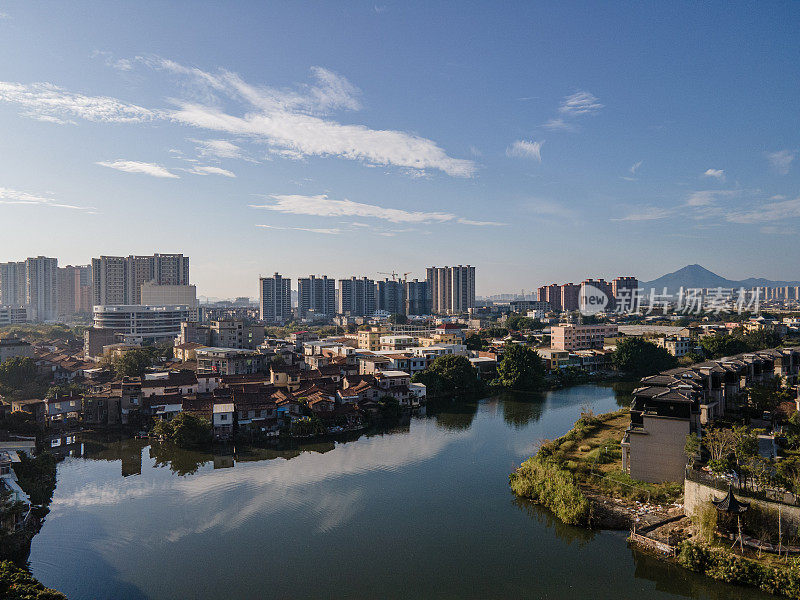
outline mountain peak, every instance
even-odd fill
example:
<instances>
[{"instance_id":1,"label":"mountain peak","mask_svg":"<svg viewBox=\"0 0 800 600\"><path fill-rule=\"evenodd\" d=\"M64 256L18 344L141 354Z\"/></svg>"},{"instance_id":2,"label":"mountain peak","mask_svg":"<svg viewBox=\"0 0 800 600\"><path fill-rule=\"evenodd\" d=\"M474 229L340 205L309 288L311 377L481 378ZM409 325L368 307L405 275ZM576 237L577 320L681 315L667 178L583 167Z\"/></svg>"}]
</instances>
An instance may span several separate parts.
<instances>
[{"instance_id":1,"label":"mountain peak","mask_svg":"<svg viewBox=\"0 0 800 600\"><path fill-rule=\"evenodd\" d=\"M648 290L652 288L661 291L664 287L673 294L680 288L738 288L742 287L748 289L755 286L778 287L788 285L798 285L798 282L780 281L773 281L760 278L751 278L739 281L727 279L709 270L701 265L695 263L683 267L649 282L641 282L640 287Z\"/></svg>"}]
</instances>

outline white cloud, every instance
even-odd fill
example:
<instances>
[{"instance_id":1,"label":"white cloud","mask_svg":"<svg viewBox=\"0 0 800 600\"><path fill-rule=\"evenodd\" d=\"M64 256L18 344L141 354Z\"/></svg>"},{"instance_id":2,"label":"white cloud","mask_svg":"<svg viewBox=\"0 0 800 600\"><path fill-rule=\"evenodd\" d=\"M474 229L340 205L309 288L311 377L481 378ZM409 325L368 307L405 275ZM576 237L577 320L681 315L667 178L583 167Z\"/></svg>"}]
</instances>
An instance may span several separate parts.
<instances>
[{"instance_id":1,"label":"white cloud","mask_svg":"<svg viewBox=\"0 0 800 600\"><path fill-rule=\"evenodd\" d=\"M539 198L533 198L525 203L523 206L538 216L549 218L554 218L568 220L574 219L576 215L575 211L564 205L550 200Z\"/></svg>"},{"instance_id":2,"label":"white cloud","mask_svg":"<svg viewBox=\"0 0 800 600\"><path fill-rule=\"evenodd\" d=\"M153 120L162 117L161 113L132 104L127 104L113 98L101 96L89 96L68 92L49 83L37 83L26 85L10 82L0 82L0 101L17 104L24 108L23 115L42 120L46 120L59 123L67 123L71 116L94 122L133 123Z\"/></svg>"},{"instance_id":3,"label":"white cloud","mask_svg":"<svg viewBox=\"0 0 800 600\"><path fill-rule=\"evenodd\" d=\"M65 120L74 117L100 122L137 122L165 119L190 126L242 137L264 144L288 157L331 156L362 161L370 165L387 165L419 170L436 169L455 177L471 177L476 169L472 160L452 158L432 140L398 130L378 130L356 124L343 124L326 117L334 110L356 111L360 108L360 91L345 78L320 66L311 68L313 83L299 86L296 91L250 85L234 73L222 70L214 74L163 59L136 57L146 65L191 79L201 98L173 100L177 110L152 110L106 97L95 97L72 93L51 84L40 83L28 85L0 81L0 100L21 105L31 117ZM224 96L240 104L238 115L229 113L220 108L219 96Z\"/></svg>"},{"instance_id":4,"label":"white cloud","mask_svg":"<svg viewBox=\"0 0 800 600\"><path fill-rule=\"evenodd\" d=\"M378 206L346 200L334 200L323 194L314 196L294 195L272 195L268 196L274 203L261 205L251 205L252 208L264 209L289 214L325 217L366 217L387 220L394 223L445 223L449 222L475 226L490 225L501 225L501 223L486 221L474 221L462 218L450 213L435 212L408 211L401 209L386 208Z\"/></svg>"},{"instance_id":5,"label":"white cloud","mask_svg":"<svg viewBox=\"0 0 800 600\"><path fill-rule=\"evenodd\" d=\"M211 174L220 175L231 178L235 178L237 176L232 172L225 169L213 166L196 166L188 171L195 174L204 175Z\"/></svg>"},{"instance_id":6,"label":"white cloud","mask_svg":"<svg viewBox=\"0 0 800 600\"><path fill-rule=\"evenodd\" d=\"M210 92L222 93L249 106L240 116L229 114L212 105L181 101L176 102L178 109L171 114L172 119L183 124L250 138L267 144L290 158L313 156L335 156L376 165L389 165L422 170L427 168L440 170L452 176L471 177L476 168L471 160L451 158L432 140L396 130L374 130L361 125L346 125L324 117L334 109L357 110L361 107L358 89L343 77L321 67L312 67L313 85L302 86L299 92L252 86L233 73L225 71L213 74L158 58L152 65L191 77L196 83L206 86Z\"/></svg>"},{"instance_id":7,"label":"white cloud","mask_svg":"<svg viewBox=\"0 0 800 600\"><path fill-rule=\"evenodd\" d=\"M726 219L731 222L745 224L750 224L777 221L800 217L800 197L787 200L769 202L748 210L733 212L726 215Z\"/></svg>"},{"instance_id":8,"label":"white cloud","mask_svg":"<svg viewBox=\"0 0 800 600\"><path fill-rule=\"evenodd\" d=\"M646 206L637 209L623 217L619 218L612 218L611 221L642 221L659 220L670 216L670 211L664 208L652 206Z\"/></svg>"},{"instance_id":9,"label":"white cloud","mask_svg":"<svg viewBox=\"0 0 800 600\"><path fill-rule=\"evenodd\" d=\"M635 163L630 167L629 172L633 175L637 174L636 173L643 163L643 161L639 161Z\"/></svg>"},{"instance_id":10,"label":"white cloud","mask_svg":"<svg viewBox=\"0 0 800 600\"><path fill-rule=\"evenodd\" d=\"M559 117L551 119L542 125L542 127L552 130L559 130L574 131L576 128L574 124L570 123Z\"/></svg>"},{"instance_id":11,"label":"white cloud","mask_svg":"<svg viewBox=\"0 0 800 600\"><path fill-rule=\"evenodd\" d=\"M103 57L105 65L120 71L129 71L133 69L133 61L124 58L120 59L116 59L111 52L97 50L91 53L91 57L94 58L99 56Z\"/></svg>"},{"instance_id":12,"label":"white cloud","mask_svg":"<svg viewBox=\"0 0 800 600\"><path fill-rule=\"evenodd\" d=\"M779 151L767 154L767 157L774 170L783 175L788 174L792 163L796 156L795 152L788 150Z\"/></svg>"},{"instance_id":13,"label":"white cloud","mask_svg":"<svg viewBox=\"0 0 800 600\"><path fill-rule=\"evenodd\" d=\"M532 158L541 163L541 148L544 142L518 140L506 149L506 155L513 157Z\"/></svg>"},{"instance_id":14,"label":"white cloud","mask_svg":"<svg viewBox=\"0 0 800 600\"><path fill-rule=\"evenodd\" d=\"M313 228L291 227L284 227L261 224L257 224L256 227L277 230L290 230L301 231L320 234L333 235L337 235L341 233L341 229L335 228Z\"/></svg>"},{"instance_id":15,"label":"white cloud","mask_svg":"<svg viewBox=\"0 0 800 600\"><path fill-rule=\"evenodd\" d=\"M568 116L590 114L595 114L605 106L599 103L598 98L589 92L579 91L569 96L565 97L562 103L559 107L559 112Z\"/></svg>"},{"instance_id":16,"label":"white cloud","mask_svg":"<svg viewBox=\"0 0 800 600\"><path fill-rule=\"evenodd\" d=\"M214 139L210 140L203 140L191 139L189 140L197 144L197 150L200 155L206 157L211 157L231 159L241 158L243 155L243 151L241 147L227 140Z\"/></svg>"},{"instance_id":17,"label":"white cloud","mask_svg":"<svg viewBox=\"0 0 800 600\"><path fill-rule=\"evenodd\" d=\"M126 160L117 160L113 161L100 161L95 164L129 173L144 174L160 178L179 178L179 176L171 172L162 166L158 164Z\"/></svg>"},{"instance_id":18,"label":"white cloud","mask_svg":"<svg viewBox=\"0 0 800 600\"><path fill-rule=\"evenodd\" d=\"M714 169L708 168L703 174L702 176L715 178L721 181L725 180L724 170L720 169Z\"/></svg>"},{"instance_id":19,"label":"white cloud","mask_svg":"<svg viewBox=\"0 0 800 600\"><path fill-rule=\"evenodd\" d=\"M2 187L0 187L0 205L28 205L67 209L73 210L86 211L92 214L96 214L96 209L92 207L87 207L69 204L64 203L47 195L38 195Z\"/></svg>"}]
</instances>

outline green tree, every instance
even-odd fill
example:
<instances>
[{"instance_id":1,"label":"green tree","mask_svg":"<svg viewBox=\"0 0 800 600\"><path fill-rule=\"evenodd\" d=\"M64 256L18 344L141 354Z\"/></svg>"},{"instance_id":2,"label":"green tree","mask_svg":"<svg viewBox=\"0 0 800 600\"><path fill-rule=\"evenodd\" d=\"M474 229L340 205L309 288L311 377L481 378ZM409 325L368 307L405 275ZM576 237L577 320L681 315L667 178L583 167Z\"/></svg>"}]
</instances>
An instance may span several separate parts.
<instances>
[{"instance_id":1,"label":"green tree","mask_svg":"<svg viewBox=\"0 0 800 600\"><path fill-rule=\"evenodd\" d=\"M212 427L208 419L186 412L181 412L169 421L159 421L152 430L155 435L160 436L182 448L190 448L208 444L211 440Z\"/></svg>"},{"instance_id":2,"label":"green tree","mask_svg":"<svg viewBox=\"0 0 800 600\"><path fill-rule=\"evenodd\" d=\"M532 390L541 389L544 379L545 369L543 361L536 351L527 346L519 344L511 344L506 346L503 357L498 365L498 380L501 385L510 389L523 390Z\"/></svg>"},{"instance_id":3,"label":"green tree","mask_svg":"<svg viewBox=\"0 0 800 600\"><path fill-rule=\"evenodd\" d=\"M471 334L466 336L464 342L468 350L480 350L483 346L483 339L477 334Z\"/></svg>"},{"instance_id":4,"label":"green tree","mask_svg":"<svg viewBox=\"0 0 800 600\"><path fill-rule=\"evenodd\" d=\"M140 377L144 375L147 370L152 364L152 353L145 349L136 348L128 351L115 358L112 362L114 370L119 377Z\"/></svg>"},{"instance_id":5,"label":"green tree","mask_svg":"<svg viewBox=\"0 0 800 600\"><path fill-rule=\"evenodd\" d=\"M631 374L636 377L642 377L676 367L677 359L664 349L640 337L627 337L620 340L612 356L612 361L617 370Z\"/></svg>"},{"instance_id":6,"label":"green tree","mask_svg":"<svg viewBox=\"0 0 800 600\"><path fill-rule=\"evenodd\" d=\"M408 320L407 316L399 313L390 315L389 320L392 323L400 325L408 324Z\"/></svg>"},{"instance_id":7,"label":"green tree","mask_svg":"<svg viewBox=\"0 0 800 600\"><path fill-rule=\"evenodd\" d=\"M433 397L463 394L473 394L482 391L483 385L469 360L465 356L451 355L437 357L426 370L418 373L413 378L414 382L426 385L428 395Z\"/></svg>"},{"instance_id":8,"label":"green tree","mask_svg":"<svg viewBox=\"0 0 800 600\"><path fill-rule=\"evenodd\" d=\"M747 390L748 398L748 404L758 413L766 412L771 412L782 402L786 400L791 400L791 393L787 393L782 387L779 376L765 382L751 387Z\"/></svg>"},{"instance_id":9,"label":"green tree","mask_svg":"<svg viewBox=\"0 0 800 600\"><path fill-rule=\"evenodd\" d=\"M36 365L33 359L29 357L15 357L5 360L0 366L0 385L10 388L21 388L27 385L36 379L37 373Z\"/></svg>"}]
</instances>

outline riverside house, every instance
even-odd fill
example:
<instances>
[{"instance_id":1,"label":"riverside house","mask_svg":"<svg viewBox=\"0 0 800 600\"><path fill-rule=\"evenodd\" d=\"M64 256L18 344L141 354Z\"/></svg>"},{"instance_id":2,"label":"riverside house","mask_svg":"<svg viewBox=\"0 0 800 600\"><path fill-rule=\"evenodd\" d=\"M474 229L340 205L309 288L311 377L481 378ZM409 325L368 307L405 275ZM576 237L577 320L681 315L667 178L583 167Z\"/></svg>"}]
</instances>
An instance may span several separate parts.
<instances>
[{"instance_id":1,"label":"riverside house","mask_svg":"<svg viewBox=\"0 0 800 600\"><path fill-rule=\"evenodd\" d=\"M631 422L622 439L622 469L634 479L649 482L683 481L686 461L684 447L687 434L702 432L702 428L728 412L740 408L741 391L779 376L784 385L797 385L800 366L800 347L773 349L731 356L696 364L689 367L672 369L641 380L641 385L633 391L633 399L630 411Z\"/></svg>"}]
</instances>

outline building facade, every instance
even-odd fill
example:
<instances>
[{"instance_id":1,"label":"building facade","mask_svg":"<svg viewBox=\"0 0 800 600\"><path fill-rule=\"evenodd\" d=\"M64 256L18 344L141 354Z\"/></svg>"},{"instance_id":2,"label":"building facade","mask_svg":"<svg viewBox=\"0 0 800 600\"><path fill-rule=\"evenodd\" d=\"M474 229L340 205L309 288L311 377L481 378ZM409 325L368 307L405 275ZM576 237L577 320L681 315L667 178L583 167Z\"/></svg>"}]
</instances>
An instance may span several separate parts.
<instances>
[{"instance_id":1,"label":"building facade","mask_svg":"<svg viewBox=\"0 0 800 600\"><path fill-rule=\"evenodd\" d=\"M260 311L260 320L272 323L281 323L290 319L292 314L291 309L291 279L283 278L280 274L276 273L271 277L262 277L259 281L259 289L260 299L259 303Z\"/></svg>"},{"instance_id":2,"label":"building facade","mask_svg":"<svg viewBox=\"0 0 800 600\"><path fill-rule=\"evenodd\" d=\"M468 265L464 266L460 265L453 267L431 267L426 270L426 277L430 302L431 312L435 314L458 314L466 312L475 306L475 267Z\"/></svg>"},{"instance_id":3,"label":"building facade","mask_svg":"<svg viewBox=\"0 0 800 600\"><path fill-rule=\"evenodd\" d=\"M326 276L318 277L312 275L306 278L298 278L298 313L301 318L307 318L311 316L323 316L330 319L336 314L336 290L335 279Z\"/></svg>"},{"instance_id":4,"label":"building facade","mask_svg":"<svg viewBox=\"0 0 800 600\"><path fill-rule=\"evenodd\" d=\"M421 281L415 279L411 281L404 281L404 290L406 302L406 314L411 315L427 315L431 313L428 284L427 280Z\"/></svg>"},{"instance_id":5,"label":"building facade","mask_svg":"<svg viewBox=\"0 0 800 600\"><path fill-rule=\"evenodd\" d=\"M337 312L342 315L359 316L369 316L374 314L376 310L376 290L374 280L364 277L360 278L352 277L349 279L343 279L339 280L339 288Z\"/></svg>"},{"instance_id":6,"label":"building facade","mask_svg":"<svg viewBox=\"0 0 800 600\"><path fill-rule=\"evenodd\" d=\"M377 295L376 302L378 310L386 312L390 314L401 314L405 315L407 311L404 281L386 279L377 282Z\"/></svg>"},{"instance_id":7,"label":"building facade","mask_svg":"<svg viewBox=\"0 0 800 600\"><path fill-rule=\"evenodd\" d=\"M33 258L28 258L25 262L25 304L28 309L28 320L40 322L55 320L58 316L58 272L57 259L40 256Z\"/></svg>"},{"instance_id":8,"label":"building facade","mask_svg":"<svg viewBox=\"0 0 800 600\"><path fill-rule=\"evenodd\" d=\"M196 308L186 305L149 306L135 305L101 305L93 307L94 327L100 329L107 329L123 335L124 341L129 342L155 342L177 337L180 333L182 322L189 321Z\"/></svg>"},{"instance_id":9,"label":"building facade","mask_svg":"<svg viewBox=\"0 0 800 600\"><path fill-rule=\"evenodd\" d=\"M129 256L125 257L103 256L92 259L92 302L97 305L141 304L141 288L144 283L151 282L161 285L189 285L189 258L181 254L155 254L151 256Z\"/></svg>"},{"instance_id":10,"label":"building facade","mask_svg":"<svg viewBox=\"0 0 800 600\"><path fill-rule=\"evenodd\" d=\"M601 324L563 324L551 327L551 348L557 350L564 350L571 351L576 350L603 349L605 338L617 335L618 331L617 325Z\"/></svg>"}]
</instances>

